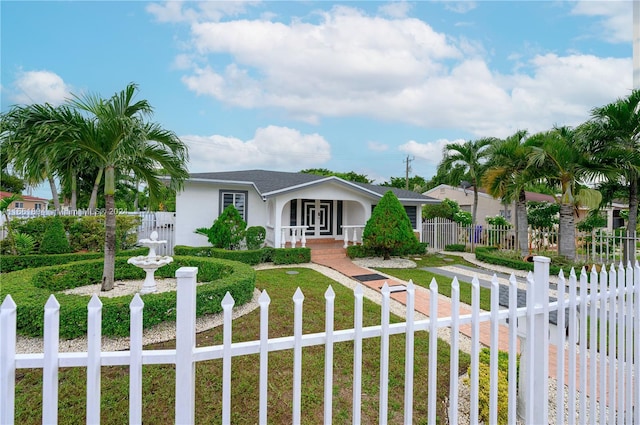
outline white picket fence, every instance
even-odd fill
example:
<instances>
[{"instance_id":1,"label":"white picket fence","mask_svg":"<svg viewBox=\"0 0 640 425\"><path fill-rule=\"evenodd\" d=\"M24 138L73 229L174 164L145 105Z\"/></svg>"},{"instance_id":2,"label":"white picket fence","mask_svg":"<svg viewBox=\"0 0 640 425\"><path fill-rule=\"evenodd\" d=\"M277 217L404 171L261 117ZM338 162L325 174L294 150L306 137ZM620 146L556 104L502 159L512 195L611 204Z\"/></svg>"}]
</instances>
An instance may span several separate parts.
<instances>
[{"instance_id":1,"label":"white picket fence","mask_svg":"<svg viewBox=\"0 0 640 425\"><path fill-rule=\"evenodd\" d=\"M598 273L594 267L590 274L583 270L578 278L572 271L567 280L561 273L558 286L561 290L557 301L549 302L549 258L535 257L535 269L526 279L527 306L517 308L517 281L513 275L510 280L508 308L500 308L498 278L491 282L491 312L479 310L480 286L477 277L473 281L471 314L460 314L460 286L456 277L452 282L451 317L438 317L438 284L433 280L428 291L431 318L416 321L414 311L417 289L410 281L407 287L407 313L405 323L390 323L390 290L386 283L382 290L381 325L363 327L363 287L355 288L354 328L346 330L334 330L334 292L330 286L326 292L326 332L302 334L304 294L298 289L293 297L294 311L294 333L290 337L268 338L270 299L265 289L260 297L260 339L250 342L232 343L232 313L234 301L228 293L223 300L223 344L195 348L196 267L184 267L177 270L177 301L176 350L144 350L142 336L143 300L136 294L131 303L130 350L115 352L101 352L101 302L95 294L88 304L88 349L81 353L59 352L59 303L52 294L45 306L43 353L36 354L16 354L16 305L9 294L0 307L0 423L14 423L16 369L43 368L42 423L57 423L60 414L58 403L58 368L79 367L87 369L87 423L98 423L100 419L101 366L128 365L130 370L129 417L132 424L142 423L142 367L149 364L175 364L176 374L175 424L194 424L195 400L195 367L197 362L222 358L222 424L229 424L231 416L231 365L235 357L259 354L259 423L267 424L269 353L281 350L293 350L292 423L301 423L302 358L305 347L325 346L324 385L324 423L332 424L333 382L333 350L335 343L353 341L353 401L352 424L361 424L362 368L363 339L380 338L379 424L387 424L389 388L388 384L389 356L390 335L406 333L404 423L423 422L436 424L437 338L440 327L451 330L449 423L458 423L459 388L458 381L459 339L461 327L470 326L471 348L470 385L470 423L479 423L479 362L481 325L490 327L490 347L498 347L499 328L507 327L509 350L508 373L508 421L515 424L519 411L526 424L567 423L639 423L640 417L634 410L640 405L640 383L637 378L640 353L640 308L640 264L604 268ZM414 374L414 358L425 354L414 351L414 333L429 331L428 393L419 395L428 398L428 418L413 418L413 381L425 378ZM498 423L498 349L491 349L490 361L489 423ZM549 336L549 314L557 310L557 327L568 331ZM518 337L522 348L518 389L516 385L516 354ZM560 389L555 400L549 400L549 373ZM554 351L558 365L554 374L549 365L550 353ZM556 414L549 417L550 407L554 405Z\"/></svg>"},{"instance_id":2,"label":"white picket fence","mask_svg":"<svg viewBox=\"0 0 640 425\"><path fill-rule=\"evenodd\" d=\"M458 244L464 245L468 248L479 246L496 246L506 250L517 250L517 241L514 227L508 226L499 226L477 225L474 231L472 226L465 226L444 218L438 217L423 222L422 242L428 243L429 248L438 251L445 250L447 245ZM638 245L640 239L636 231L628 235L624 228L613 232L597 229L589 233L576 232L577 258L592 263L615 263L623 260L623 246L627 245L631 258L635 259L639 257L640 251ZM551 252L557 251L558 233L558 227L540 229L529 227L527 231L529 249L532 253Z\"/></svg>"}]
</instances>

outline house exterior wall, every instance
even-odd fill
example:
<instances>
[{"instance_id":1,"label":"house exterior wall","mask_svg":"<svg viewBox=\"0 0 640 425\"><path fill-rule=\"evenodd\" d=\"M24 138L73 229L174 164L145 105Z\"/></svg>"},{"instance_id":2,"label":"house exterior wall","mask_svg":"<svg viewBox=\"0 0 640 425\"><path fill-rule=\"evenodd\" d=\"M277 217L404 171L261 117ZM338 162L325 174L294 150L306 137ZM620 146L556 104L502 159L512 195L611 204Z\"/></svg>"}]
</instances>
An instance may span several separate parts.
<instances>
[{"instance_id":1,"label":"house exterior wall","mask_svg":"<svg viewBox=\"0 0 640 425\"><path fill-rule=\"evenodd\" d=\"M267 207L265 203L252 186L224 185L219 185L203 182L186 182L183 190L176 195L176 245L205 246L209 245L206 237L194 233L195 229L202 227L210 227L219 215L220 211L220 191L247 191L246 211L247 217L247 226L264 226L267 222Z\"/></svg>"},{"instance_id":2,"label":"house exterior wall","mask_svg":"<svg viewBox=\"0 0 640 425\"><path fill-rule=\"evenodd\" d=\"M424 193L424 195L443 200L446 198L457 202L460 206L462 210L472 212L474 197L472 189L467 189L466 193L462 188L458 188L446 185L440 185ZM478 193L477 224L482 225L486 224L485 218L489 216L504 215L505 206L501 204L499 199L496 199L485 193ZM507 208L507 219L511 224L515 224L515 209L512 203Z\"/></svg>"},{"instance_id":3,"label":"house exterior wall","mask_svg":"<svg viewBox=\"0 0 640 425\"><path fill-rule=\"evenodd\" d=\"M342 239L337 216L337 200L342 201L342 225L364 225L371 215L372 206L379 202L377 195L370 195L355 188L335 182L327 182L280 193L263 200L252 185L226 184L207 182L187 181L182 191L177 194L176 205L175 239L177 245L200 246L210 245L205 236L194 233L197 228L210 227L220 212L220 191L246 191L247 195L246 210L247 226L264 226L267 231L267 244L280 247L281 239L281 226L290 226L291 208L291 200L331 200L333 204L333 220L331 232L336 239ZM417 217L421 216L421 204L413 203L416 207ZM418 219L417 233L421 234L421 226ZM301 209L297 215L300 217Z\"/></svg>"}]
</instances>

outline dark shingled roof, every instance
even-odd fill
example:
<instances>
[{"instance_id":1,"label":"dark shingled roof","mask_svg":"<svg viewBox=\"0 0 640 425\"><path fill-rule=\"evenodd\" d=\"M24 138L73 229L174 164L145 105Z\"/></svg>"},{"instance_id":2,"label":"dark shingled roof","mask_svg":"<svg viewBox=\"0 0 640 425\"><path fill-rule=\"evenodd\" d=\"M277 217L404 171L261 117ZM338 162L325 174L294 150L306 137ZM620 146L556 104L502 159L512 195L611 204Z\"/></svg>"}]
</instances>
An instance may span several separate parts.
<instances>
[{"instance_id":1,"label":"dark shingled roof","mask_svg":"<svg viewBox=\"0 0 640 425\"><path fill-rule=\"evenodd\" d=\"M401 189L380 186L378 185L353 182L348 182L342 179L335 177L322 176L311 174L286 172L259 170L245 170L243 171L196 173L190 174L189 180L205 180L215 182L223 182L253 184L261 195L265 195L282 191L286 191L299 186L309 185L322 180L333 180L347 185L351 185L366 191L372 192L382 197L388 190L392 190L399 199L420 201L424 203L439 202L439 200L425 196L419 193Z\"/></svg>"}]
</instances>

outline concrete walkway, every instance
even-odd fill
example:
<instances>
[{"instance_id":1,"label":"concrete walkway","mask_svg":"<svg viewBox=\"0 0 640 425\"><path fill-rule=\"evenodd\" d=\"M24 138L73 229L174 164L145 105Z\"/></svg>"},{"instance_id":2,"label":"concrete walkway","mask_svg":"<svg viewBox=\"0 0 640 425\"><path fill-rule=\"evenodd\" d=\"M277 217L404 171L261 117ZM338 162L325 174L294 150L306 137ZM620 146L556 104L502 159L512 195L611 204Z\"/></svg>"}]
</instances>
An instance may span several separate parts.
<instances>
[{"instance_id":1,"label":"concrete walkway","mask_svg":"<svg viewBox=\"0 0 640 425\"><path fill-rule=\"evenodd\" d=\"M401 289L408 283L372 269L361 267L355 264L347 256L341 257L329 256L325 258L313 259L315 263L331 268L373 290L380 291L385 282L389 285L391 292L391 298L406 305L406 292ZM476 273L480 275L489 276L495 272L508 277L512 272L522 285L528 272L484 263L476 260L475 255L470 253L442 252L443 255L454 256L460 256L477 267ZM415 286L415 311L431 317L430 304L430 291L423 287ZM499 324L498 349L502 351L510 351L508 332L510 327L506 324ZM438 301L438 317L451 317L451 299L440 294ZM482 322L480 326L480 345L490 347L491 335L489 322ZM556 345L549 344L549 376L556 377L557 363ZM460 315L471 314L471 306L460 302ZM460 326L460 333L468 337L471 337L471 325ZM558 278L550 275L550 283L557 283ZM568 372L565 367L565 379ZM516 351L520 352L519 346ZM459 277L460 282L464 280ZM376 278L376 273L380 278Z\"/></svg>"}]
</instances>

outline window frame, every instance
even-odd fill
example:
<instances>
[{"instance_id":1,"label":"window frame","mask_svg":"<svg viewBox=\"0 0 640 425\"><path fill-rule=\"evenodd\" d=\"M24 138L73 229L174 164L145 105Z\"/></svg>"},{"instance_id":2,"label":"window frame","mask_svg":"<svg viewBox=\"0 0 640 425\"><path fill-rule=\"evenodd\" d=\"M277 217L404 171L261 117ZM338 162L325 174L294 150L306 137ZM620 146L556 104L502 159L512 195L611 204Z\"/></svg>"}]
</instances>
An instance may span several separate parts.
<instances>
[{"instance_id":1,"label":"window frame","mask_svg":"<svg viewBox=\"0 0 640 425\"><path fill-rule=\"evenodd\" d=\"M244 198L244 208L242 212L238 211L245 222L247 222L248 212L248 191L236 190L231 190L221 189L219 192L219 211L218 216L222 213L227 205L224 204L224 197L229 194L233 195L233 202L234 207L238 208L236 204L236 196L241 194Z\"/></svg>"}]
</instances>

